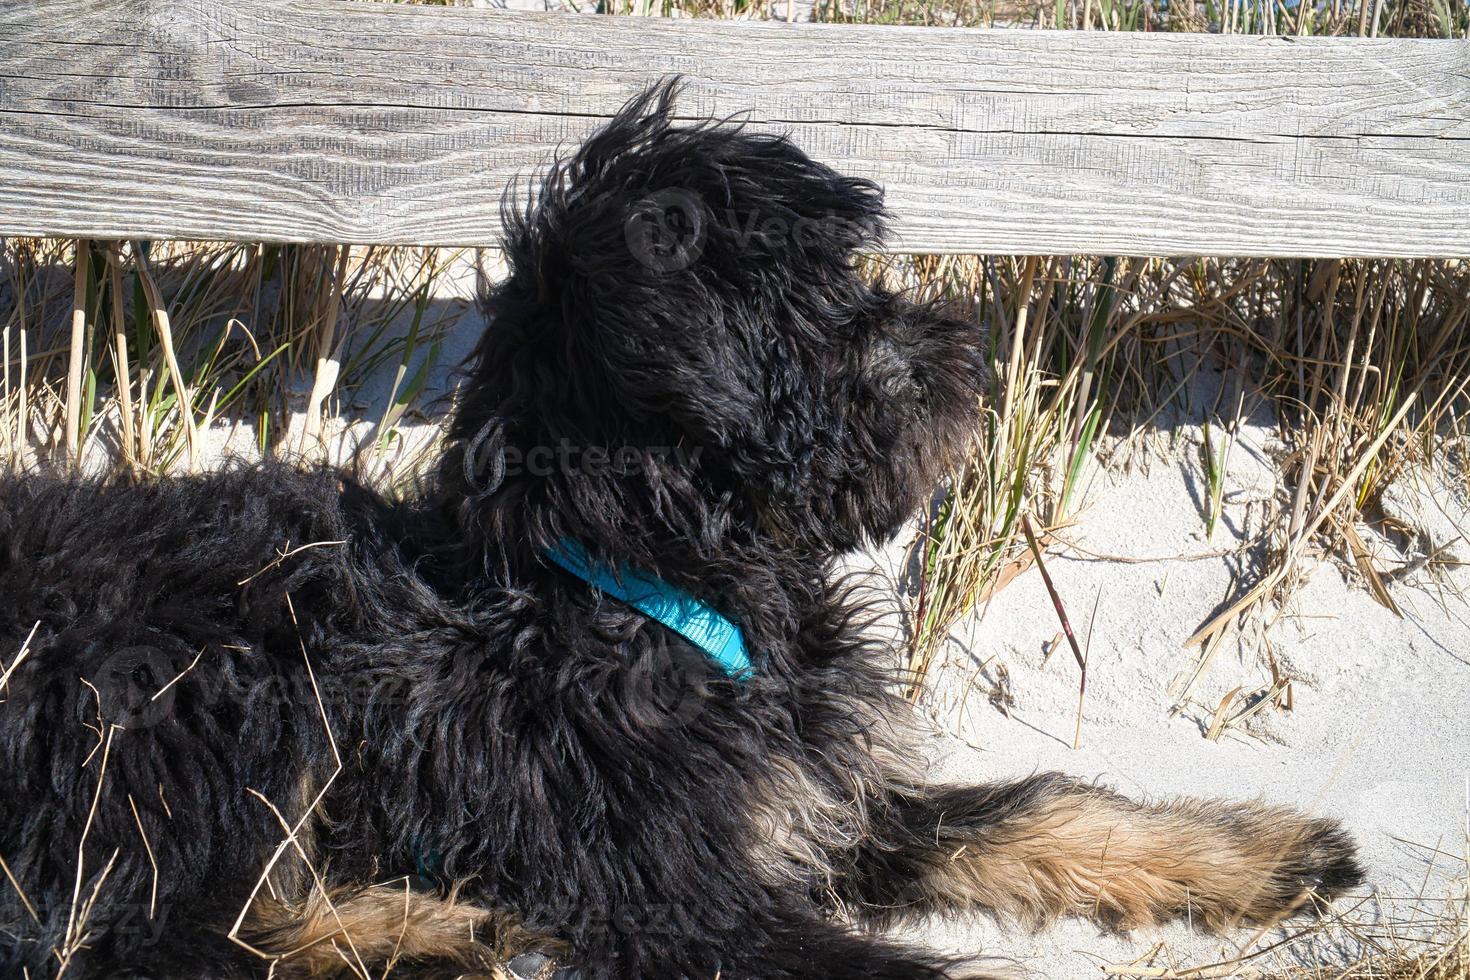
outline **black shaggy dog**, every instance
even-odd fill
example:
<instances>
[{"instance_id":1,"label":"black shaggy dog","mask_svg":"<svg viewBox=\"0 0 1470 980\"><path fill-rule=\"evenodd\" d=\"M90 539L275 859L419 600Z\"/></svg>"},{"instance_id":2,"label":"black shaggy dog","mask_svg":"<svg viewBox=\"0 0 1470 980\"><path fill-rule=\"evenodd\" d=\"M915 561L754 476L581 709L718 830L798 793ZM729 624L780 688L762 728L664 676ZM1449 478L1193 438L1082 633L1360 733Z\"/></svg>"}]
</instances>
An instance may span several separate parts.
<instances>
[{"instance_id":1,"label":"black shaggy dog","mask_svg":"<svg viewBox=\"0 0 1470 980\"><path fill-rule=\"evenodd\" d=\"M1334 823L1260 805L1193 801L1143 805L1054 774L989 786L928 786L914 767L887 652L863 637L863 610L833 571L840 553L893 534L968 440L985 371L974 326L864 281L853 254L880 244L880 191L810 160L788 140L721 124L675 127L666 85L636 99L547 178L530 209L507 217L510 276L486 298L490 317L440 465L421 495L392 504L334 471L242 464L209 476L150 481L5 477L0 487L0 972L5 977L499 976L505 954L543 949L597 978L909 980L967 975L963 967L854 927L938 911L983 910L1034 922L1075 913L1121 929L1183 915L1215 928L1274 919L1360 880L1350 843ZM731 663L721 664L671 618L621 601L607 578L652 582L705 620L739 626Z\"/></svg>"}]
</instances>

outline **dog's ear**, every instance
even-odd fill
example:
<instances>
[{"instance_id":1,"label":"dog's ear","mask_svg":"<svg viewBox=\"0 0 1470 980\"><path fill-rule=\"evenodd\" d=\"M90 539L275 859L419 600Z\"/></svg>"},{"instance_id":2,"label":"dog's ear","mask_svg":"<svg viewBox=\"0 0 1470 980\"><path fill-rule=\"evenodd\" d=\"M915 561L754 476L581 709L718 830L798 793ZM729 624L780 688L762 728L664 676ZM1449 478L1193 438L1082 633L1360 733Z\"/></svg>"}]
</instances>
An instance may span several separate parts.
<instances>
[{"instance_id":1,"label":"dog's ear","mask_svg":"<svg viewBox=\"0 0 1470 980\"><path fill-rule=\"evenodd\" d=\"M496 324L533 332L541 367L561 361L565 375L544 379L559 404L578 403L582 418L672 426L668 436L717 449L733 462L742 453L766 458L784 450L764 443L770 412L812 415L806 372L875 302L853 267L853 252L876 242L882 231L882 195L871 182L849 178L811 160L783 136L761 134L726 122L674 126L675 83L667 82L638 97L548 176L530 208L508 218L507 255L512 275L489 300Z\"/></svg>"}]
</instances>

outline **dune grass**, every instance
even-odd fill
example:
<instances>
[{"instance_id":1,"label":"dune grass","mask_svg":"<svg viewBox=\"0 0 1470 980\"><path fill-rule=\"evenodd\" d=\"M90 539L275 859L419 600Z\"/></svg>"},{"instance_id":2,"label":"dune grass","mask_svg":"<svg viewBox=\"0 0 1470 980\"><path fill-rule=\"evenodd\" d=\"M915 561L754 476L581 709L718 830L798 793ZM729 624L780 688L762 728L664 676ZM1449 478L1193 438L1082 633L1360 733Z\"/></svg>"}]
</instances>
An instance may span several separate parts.
<instances>
[{"instance_id":1,"label":"dune grass","mask_svg":"<svg viewBox=\"0 0 1470 980\"><path fill-rule=\"evenodd\" d=\"M426 396L449 318L429 311L437 286L454 255L441 250L195 243L72 242L13 239L0 241L0 320L5 366L0 402L0 454L11 467L79 465L83 459L113 459L134 470L155 474L198 469L218 454L221 424L253 433L255 451L310 456L322 450L324 421L361 413L352 401L377 373L396 372L386 410L374 420L378 446L392 440L397 424ZM285 425L293 411L303 416L294 434Z\"/></svg>"},{"instance_id":2,"label":"dune grass","mask_svg":"<svg viewBox=\"0 0 1470 980\"><path fill-rule=\"evenodd\" d=\"M1267 572L1189 640L1204 644L1257 604L1285 597L1307 555L1339 555L1352 564L1381 603L1396 608L1358 528L1366 522L1385 527L1377 504L1384 489L1408 466L1442 461L1463 443L1466 390L1470 383L1470 266L1456 261L1353 261L984 259L914 259L903 268L910 281L972 302L976 317L989 324L997 383L984 404L978 448L925 526L921 582L910 661L917 689L954 623L1031 562L1018 528L1024 514L1044 528L1057 528L1072 520L1082 468L1096 457L1104 434L1115 457L1170 409L1203 411L1210 421L1200 456L1201 481L1208 489L1206 535L1219 515L1223 482L1237 425L1247 405L1271 404L1280 420L1281 480L1292 491L1272 512ZM1188 406L1191 378L1201 370L1222 372L1226 396L1207 406Z\"/></svg>"}]
</instances>

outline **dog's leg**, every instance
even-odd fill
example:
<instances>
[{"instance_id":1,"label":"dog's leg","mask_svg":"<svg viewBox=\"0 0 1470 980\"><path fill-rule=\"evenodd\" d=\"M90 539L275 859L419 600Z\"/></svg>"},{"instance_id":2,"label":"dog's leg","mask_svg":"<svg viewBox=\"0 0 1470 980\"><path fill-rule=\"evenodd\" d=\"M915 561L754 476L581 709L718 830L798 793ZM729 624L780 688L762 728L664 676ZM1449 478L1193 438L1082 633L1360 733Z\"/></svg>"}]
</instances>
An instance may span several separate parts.
<instances>
[{"instance_id":1,"label":"dog's leg","mask_svg":"<svg viewBox=\"0 0 1470 980\"><path fill-rule=\"evenodd\" d=\"M272 960L272 975L283 980L298 977L322 978L388 974L421 980L433 977L507 977L500 966L514 955L530 951L560 952L560 943L525 930L514 915L440 895L412 890L405 880L339 891L329 896L317 890L298 902L258 899L243 932L252 946Z\"/></svg>"},{"instance_id":2,"label":"dog's leg","mask_svg":"<svg viewBox=\"0 0 1470 980\"><path fill-rule=\"evenodd\" d=\"M1184 917L1213 930L1277 920L1309 909L1314 897L1325 899L1362 881L1353 845L1335 821L1309 818L1289 809L1256 804L1183 799L1153 804L1135 803L1111 791L1056 774L1044 774L1013 782L979 787L943 788L895 796L837 886L838 895L861 917L881 921L934 911L982 909L1037 925L1064 915L1084 916L1121 930Z\"/></svg>"}]
</instances>

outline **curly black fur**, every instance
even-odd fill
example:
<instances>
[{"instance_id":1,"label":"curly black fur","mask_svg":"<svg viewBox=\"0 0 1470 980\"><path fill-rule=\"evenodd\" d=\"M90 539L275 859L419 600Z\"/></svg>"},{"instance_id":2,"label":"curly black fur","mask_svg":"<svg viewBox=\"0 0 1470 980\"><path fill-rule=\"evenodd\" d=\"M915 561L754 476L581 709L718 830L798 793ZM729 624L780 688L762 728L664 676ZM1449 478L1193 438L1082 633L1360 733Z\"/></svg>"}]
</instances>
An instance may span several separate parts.
<instances>
[{"instance_id":1,"label":"curly black fur","mask_svg":"<svg viewBox=\"0 0 1470 980\"><path fill-rule=\"evenodd\" d=\"M566 941L586 978L914 980L955 975L953 964L841 925L830 906L841 898L859 918L897 913L863 906L901 896L916 912L948 907L934 830L951 804L966 812L978 851L990 824L1064 797L1013 788L929 791L903 769L902 718L886 655L862 634L863 612L833 571L835 558L865 540L888 537L919 504L970 433L985 367L975 326L866 281L852 256L882 241L880 191L810 160L788 140L718 123L675 127L667 84L639 97L548 176L528 210L507 214L509 277L485 298L489 320L435 477L411 500L389 503L340 474L264 464L157 482L16 477L0 479L0 801L0 969L5 977L264 976L267 963L224 938L252 897L291 908L317 889L294 846L278 857L285 819L334 894L416 872L465 901L518 915L527 928ZM757 669L736 681L677 635L550 564L544 549L570 537L602 559L649 571L707 601L742 626ZM1309 855L1335 886L1357 880L1347 843ZM392 976L430 976L445 968L422 948L394 965Z\"/></svg>"}]
</instances>

